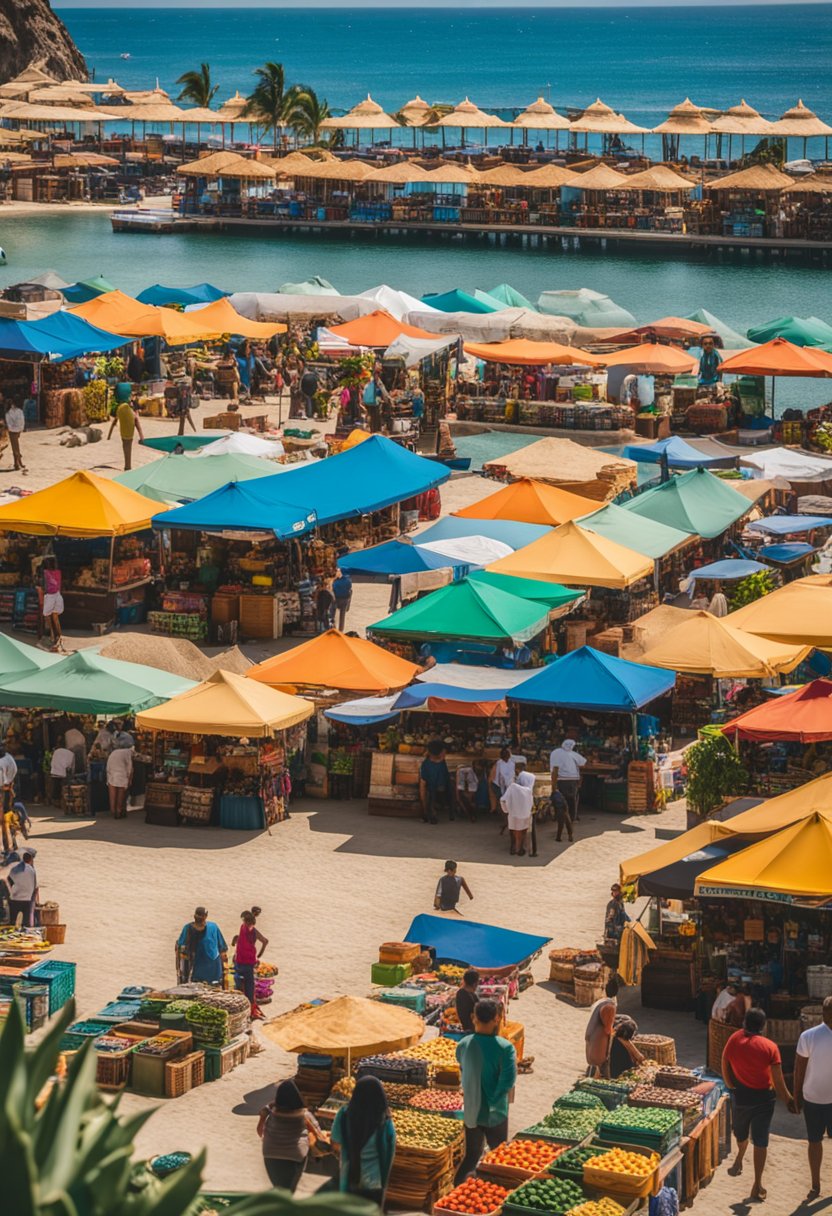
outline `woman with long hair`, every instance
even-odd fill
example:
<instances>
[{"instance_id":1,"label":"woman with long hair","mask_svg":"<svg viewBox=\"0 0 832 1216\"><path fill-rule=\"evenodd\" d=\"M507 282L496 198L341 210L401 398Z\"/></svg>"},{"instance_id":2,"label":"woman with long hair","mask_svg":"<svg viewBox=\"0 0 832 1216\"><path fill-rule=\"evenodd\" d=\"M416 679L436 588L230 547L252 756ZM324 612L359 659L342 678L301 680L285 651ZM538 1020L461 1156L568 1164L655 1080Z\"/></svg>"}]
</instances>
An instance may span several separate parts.
<instances>
[{"instance_id":1,"label":"woman with long hair","mask_svg":"<svg viewBox=\"0 0 832 1216\"><path fill-rule=\"evenodd\" d=\"M349 1103L338 1111L333 1124L331 1136L333 1144L340 1145L340 1167L339 1190L366 1198L382 1206L395 1152L396 1135L383 1086L377 1078L365 1075L358 1080Z\"/></svg>"},{"instance_id":2,"label":"woman with long hair","mask_svg":"<svg viewBox=\"0 0 832 1216\"><path fill-rule=\"evenodd\" d=\"M235 948L234 966L236 987L244 992L250 1003L252 1019L257 1019L263 1016L256 1003L256 966L268 944L268 940L256 927L256 918L260 909L253 909L242 912L240 928L232 940L232 944Z\"/></svg>"},{"instance_id":3,"label":"woman with long hair","mask_svg":"<svg viewBox=\"0 0 832 1216\"><path fill-rule=\"evenodd\" d=\"M310 1136L317 1139L322 1137L321 1129L314 1117L305 1107L301 1095L293 1080L285 1080L278 1085L272 1102L261 1110L257 1130L262 1142L264 1164L272 1186L294 1192L306 1165L310 1148Z\"/></svg>"}]
</instances>

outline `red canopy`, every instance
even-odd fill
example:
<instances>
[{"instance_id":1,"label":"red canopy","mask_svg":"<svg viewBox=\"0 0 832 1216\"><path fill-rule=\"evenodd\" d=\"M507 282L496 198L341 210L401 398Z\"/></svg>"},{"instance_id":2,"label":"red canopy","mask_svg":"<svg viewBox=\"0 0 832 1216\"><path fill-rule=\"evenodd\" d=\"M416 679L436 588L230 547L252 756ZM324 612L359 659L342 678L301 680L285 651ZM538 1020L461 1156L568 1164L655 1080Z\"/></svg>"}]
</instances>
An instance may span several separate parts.
<instances>
[{"instance_id":1,"label":"red canopy","mask_svg":"<svg viewBox=\"0 0 832 1216\"><path fill-rule=\"evenodd\" d=\"M773 698L751 709L722 727L723 733L750 741L767 742L783 741L807 744L832 740L832 679L818 679L789 694Z\"/></svg>"}]
</instances>

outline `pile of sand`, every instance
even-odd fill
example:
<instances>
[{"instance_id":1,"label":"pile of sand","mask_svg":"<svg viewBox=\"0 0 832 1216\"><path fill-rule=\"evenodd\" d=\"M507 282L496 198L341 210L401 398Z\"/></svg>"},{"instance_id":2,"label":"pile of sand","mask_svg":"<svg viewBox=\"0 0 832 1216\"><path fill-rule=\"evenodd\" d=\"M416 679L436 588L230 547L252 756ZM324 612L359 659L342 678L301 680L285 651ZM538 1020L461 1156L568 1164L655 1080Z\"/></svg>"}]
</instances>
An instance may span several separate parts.
<instances>
[{"instance_id":1,"label":"pile of sand","mask_svg":"<svg viewBox=\"0 0 832 1216\"><path fill-rule=\"evenodd\" d=\"M212 656L202 656L204 662L210 666L210 674L219 669L238 675L244 675L253 664L236 645L224 651Z\"/></svg>"},{"instance_id":2,"label":"pile of sand","mask_svg":"<svg viewBox=\"0 0 832 1216\"><path fill-rule=\"evenodd\" d=\"M205 680L220 669L242 676L252 664L236 645L213 656L205 655L198 647L188 640L135 632L119 632L108 639L99 651L103 657L142 664L197 681Z\"/></svg>"}]
</instances>

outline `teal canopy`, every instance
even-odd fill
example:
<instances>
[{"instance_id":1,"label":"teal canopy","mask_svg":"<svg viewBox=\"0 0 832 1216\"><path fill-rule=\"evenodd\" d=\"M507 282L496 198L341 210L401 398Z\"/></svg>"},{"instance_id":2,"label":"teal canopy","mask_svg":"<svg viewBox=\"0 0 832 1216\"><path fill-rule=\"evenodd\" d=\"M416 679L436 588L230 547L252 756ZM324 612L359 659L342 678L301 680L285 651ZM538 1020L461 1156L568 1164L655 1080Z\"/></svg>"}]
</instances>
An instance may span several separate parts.
<instances>
[{"instance_id":1,"label":"teal canopy","mask_svg":"<svg viewBox=\"0 0 832 1216\"><path fill-rule=\"evenodd\" d=\"M631 513L616 505L610 504L576 521L582 528L604 537L654 560L658 559L690 540L690 533L645 516L636 525Z\"/></svg>"},{"instance_id":2,"label":"teal canopy","mask_svg":"<svg viewBox=\"0 0 832 1216\"><path fill-rule=\"evenodd\" d=\"M481 289L475 289L473 293L473 298L480 303L486 305L490 310L497 311L503 310L506 306L502 300Z\"/></svg>"},{"instance_id":3,"label":"teal canopy","mask_svg":"<svg viewBox=\"0 0 832 1216\"><path fill-rule=\"evenodd\" d=\"M275 475L279 467L263 458L237 454L226 454L203 461L188 455L172 453L141 467L121 473L114 480L154 500L165 504L195 501L231 482L248 481Z\"/></svg>"},{"instance_id":4,"label":"teal canopy","mask_svg":"<svg viewBox=\"0 0 832 1216\"><path fill-rule=\"evenodd\" d=\"M721 339L724 349L729 350L747 349L753 344L748 338L732 328L715 315L704 309L700 309L685 315L684 319L693 321L706 325Z\"/></svg>"},{"instance_id":5,"label":"teal canopy","mask_svg":"<svg viewBox=\"0 0 832 1216\"><path fill-rule=\"evenodd\" d=\"M517 307L537 311L536 305L509 284L503 283L492 289L487 293L488 297L501 303L501 307ZM479 293L475 291L475 296L479 297Z\"/></svg>"},{"instance_id":6,"label":"teal canopy","mask_svg":"<svg viewBox=\"0 0 832 1216\"><path fill-rule=\"evenodd\" d=\"M564 608L582 597L584 592L544 581L507 575L485 569L472 572L469 577L470 581L492 587L509 594L515 595L527 600L543 604L551 611Z\"/></svg>"},{"instance_id":7,"label":"teal canopy","mask_svg":"<svg viewBox=\"0 0 832 1216\"><path fill-rule=\"evenodd\" d=\"M719 536L751 509L752 502L733 489L728 484L705 469L699 468L672 478L667 482L638 495L623 505L623 510L645 519L649 519L691 535L712 538Z\"/></svg>"},{"instance_id":8,"label":"teal canopy","mask_svg":"<svg viewBox=\"0 0 832 1216\"><path fill-rule=\"evenodd\" d=\"M75 283L63 289L64 298L71 304L78 304L86 302L108 292L116 290L115 286L102 276L98 275L86 280Z\"/></svg>"},{"instance_id":9,"label":"teal canopy","mask_svg":"<svg viewBox=\"0 0 832 1216\"><path fill-rule=\"evenodd\" d=\"M6 634L0 634L0 672L3 673L0 680L14 678L52 667L61 661L61 656L44 651L16 640Z\"/></svg>"},{"instance_id":10,"label":"teal canopy","mask_svg":"<svg viewBox=\"0 0 832 1216\"><path fill-rule=\"evenodd\" d=\"M784 338L797 346L820 347L832 347L832 327L817 317L802 318L797 316L784 316L748 330L748 337L753 342L763 343L778 337Z\"/></svg>"},{"instance_id":11,"label":"teal canopy","mask_svg":"<svg viewBox=\"0 0 832 1216\"><path fill-rule=\"evenodd\" d=\"M104 658L92 651L78 651L41 670L22 675L18 672L0 677L0 703L7 708L34 708L63 710L69 712L97 714L104 716L137 712L158 705L195 686L196 682L148 666Z\"/></svg>"},{"instance_id":12,"label":"teal canopy","mask_svg":"<svg viewBox=\"0 0 832 1216\"><path fill-rule=\"evenodd\" d=\"M141 440L140 445L159 451L173 454L179 446L185 452L198 450L210 444L217 442L217 438L229 432L211 432L205 434L164 435Z\"/></svg>"},{"instance_id":13,"label":"teal canopy","mask_svg":"<svg viewBox=\"0 0 832 1216\"><path fill-rule=\"evenodd\" d=\"M485 299L480 299L460 289L455 289L444 293L427 295L422 298L422 302L440 311L448 313L463 312L479 314L486 314L502 310L504 305L495 299L487 303L488 298L485 293L480 293Z\"/></svg>"},{"instance_id":14,"label":"teal canopy","mask_svg":"<svg viewBox=\"0 0 832 1216\"><path fill-rule=\"evenodd\" d=\"M384 637L446 640L450 638L496 644L522 644L539 634L548 624L549 610L545 604L524 599L480 582L465 580L445 587L400 609L389 617L371 626L370 633Z\"/></svg>"}]
</instances>

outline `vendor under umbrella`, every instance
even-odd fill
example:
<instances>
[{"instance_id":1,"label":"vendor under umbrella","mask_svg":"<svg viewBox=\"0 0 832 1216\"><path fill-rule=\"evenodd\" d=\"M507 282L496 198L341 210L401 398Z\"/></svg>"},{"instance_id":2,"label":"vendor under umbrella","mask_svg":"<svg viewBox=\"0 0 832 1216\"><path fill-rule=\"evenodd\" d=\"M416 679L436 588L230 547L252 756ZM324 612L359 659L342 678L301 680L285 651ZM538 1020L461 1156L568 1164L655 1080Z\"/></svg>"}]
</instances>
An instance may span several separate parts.
<instances>
[{"instance_id":1,"label":"vendor under umbrella","mask_svg":"<svg viewBox=\"0 0 832 1216\"><path fill-rule=\"evenodd\" d=\"M698 371L698 387L711 387L722 380L722 373L720 369L721 357L716 347L714 336L705 336L702 340Z\"/></svg>"},{"instance_id":2,"label":"vendor under umbrella","mask_svg":"<svg viewBox=\"0 0 832 1216\"><path fill-rule=\"evenodd\" d=\"M208 920L207 908L200 906L195 909L193 921L184 926L176 944L176 957L179 982L186 983L190 981L221 985L223 980L223 970L227 957L228 947L218 925Z\"/></svg>"}]
</instances>

